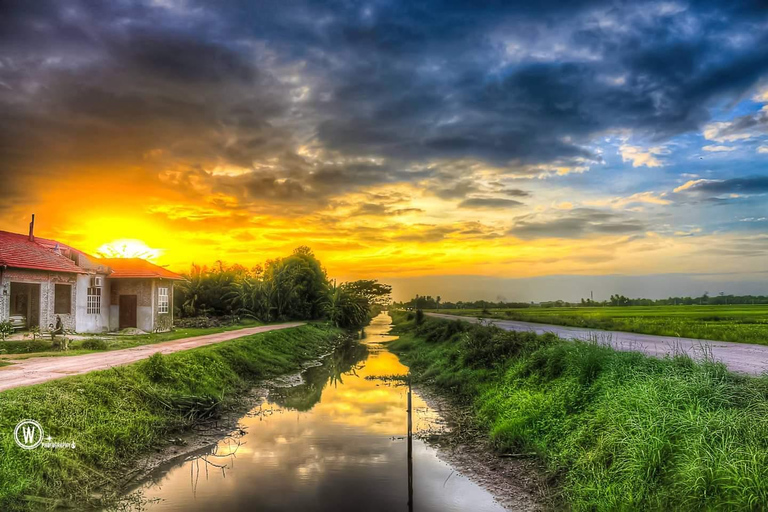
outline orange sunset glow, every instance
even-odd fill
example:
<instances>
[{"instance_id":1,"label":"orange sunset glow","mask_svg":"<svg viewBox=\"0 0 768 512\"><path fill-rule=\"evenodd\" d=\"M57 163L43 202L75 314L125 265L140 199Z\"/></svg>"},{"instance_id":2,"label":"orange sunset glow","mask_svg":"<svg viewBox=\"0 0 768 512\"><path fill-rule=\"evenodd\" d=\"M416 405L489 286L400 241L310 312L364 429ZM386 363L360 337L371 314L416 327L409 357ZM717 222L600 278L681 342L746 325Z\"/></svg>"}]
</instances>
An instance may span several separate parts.
<instances>
[{"instance_id":1,"label":"orange sunset glow","mask_svg":"<svg viewBox=\"0 0 768 512\"><path fill-rule=\"evenodd\" d=\"M174 2L156 2L143 13L114 13L123 28L77 9L67 11L60 34L53 29L0 69L0 98L5 110L0 223L5 230L25 232L31 213L37 213L39 234L95 254L144 255L175 271L185 272L191 264L234 263L250 266L287 254L300 244L312 247L330 274L340 279L379 278L393 283L396 298L419 291L425 284L456 299L502 295L521 300L556 298L556 287L535 297L520 291L514 280L555 276L594 276L596 284L614 276L669 276L688 294L728 284L736 294L766 277L766 222L765 132L748 129L768 107L768 89L757 73L698 92L696 103L687 100L694 85L679 82L666 68L645 69L631 55L633 44L600 54L570 33L591 15L542 28L534 43L517 40L517 18L499 14L474 20L448 39L421 26L435 44L425 46L406 39L396 48L358 46L340 36L353 22L331 12L286 21L294 33L252 30L236 24L231 14ZM700 71L708 76L741 76L718 67L721 60L701 56ZM433 285L439 276L462 276L465 290ZM367 22L386 32L388 14L371 12ZM564 292L571 300L585 295L593 284L580 281L578 292ZM605 12L606 26L623 26L616 12ZM739 58L755 44L727 49ZM34 31L36 14L18 22ZM71 38L68 29L91 36ZM368 59L382 55L374 69Z\"/></svg>"}]
</instances>

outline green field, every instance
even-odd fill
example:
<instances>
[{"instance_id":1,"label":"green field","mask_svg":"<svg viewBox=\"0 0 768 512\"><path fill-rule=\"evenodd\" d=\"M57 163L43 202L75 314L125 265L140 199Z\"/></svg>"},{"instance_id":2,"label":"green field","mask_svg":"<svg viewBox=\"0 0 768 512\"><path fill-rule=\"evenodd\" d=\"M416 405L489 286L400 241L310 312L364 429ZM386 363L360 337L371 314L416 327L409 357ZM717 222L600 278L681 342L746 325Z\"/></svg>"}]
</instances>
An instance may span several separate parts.
<instances>
[{"instance_id":1,"label":"green field","mask_svg":"<svg viewBox=\"0 0 768 512\"><path fill-rule=\"evenodd\" d=\"M768 305L750 305L714 306L647 306L601 307L545 308L502 309L480 310L439 310L440 313L465 316L524 321L595 329L634 332L648 334L768 345Z\"/></svg>"}]
</instances>

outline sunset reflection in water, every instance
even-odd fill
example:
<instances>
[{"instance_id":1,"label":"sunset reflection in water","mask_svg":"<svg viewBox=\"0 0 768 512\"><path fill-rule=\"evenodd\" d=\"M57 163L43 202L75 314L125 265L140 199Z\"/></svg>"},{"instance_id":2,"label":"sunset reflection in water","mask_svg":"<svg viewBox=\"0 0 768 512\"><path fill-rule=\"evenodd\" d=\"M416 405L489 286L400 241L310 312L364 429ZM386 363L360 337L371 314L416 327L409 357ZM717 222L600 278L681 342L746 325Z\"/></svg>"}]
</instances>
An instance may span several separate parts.
<instances>
[{"instance_id":1,"label":"sunset reflection in water","mask_svg":"<svg viewBox=\"0 0 768 512\"><path fill-rule=\"evenodd\" d=\"M142 489L147 499L162 498L161 502L149 505L149 510L182 510L186 511L231 510L237 511L362 510L371 511L408 510L407 501L406 405L407 389L378 380L365 378L407 374L408 369L386 347L386 342L397 338L388 335L390 318L383 313L366 330L367 335L363 342L328 356L322 365L303 372L304 384L297 386L273 389L266 402L240 420L246 433L239 447L226 440L219 444L217 454L222 455L236 449L235 458L205 457L213 463L227 466L223 470L198 460L187 461L168 468ZM457 473L436 456L435 450L417 439L414 443L414 510L454 511L465 510L480 511L503 510L488 493ZM440 417L414 392L414 432L434 427Z\"/></svg>"}]
</instances>

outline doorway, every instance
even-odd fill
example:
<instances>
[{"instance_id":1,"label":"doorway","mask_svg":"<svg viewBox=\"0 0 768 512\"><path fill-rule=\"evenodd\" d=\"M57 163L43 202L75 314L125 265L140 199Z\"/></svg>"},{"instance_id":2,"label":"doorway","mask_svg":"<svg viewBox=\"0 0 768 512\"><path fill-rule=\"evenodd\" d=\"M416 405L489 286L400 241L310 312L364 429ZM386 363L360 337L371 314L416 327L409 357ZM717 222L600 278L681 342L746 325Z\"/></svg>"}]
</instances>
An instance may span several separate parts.
<instances>
[{"instance_id":1,"label":"doorway","mask_svg":"<svg viewBox=\"0 0 768 512\"><path fill-rule=\"evenodd\" d=\"M128 328L137 328L137 295L119 295L119 328L120 330Z\"/></svg>"},{"instance_id":2,"label":"doorway","mask_svg":"<svg viewBox=\"0 0 768 512\"><path fill-rule=\"evenodd\" d=\"M40 283L28 283L10 282L10 316L21 317L27 329L40 326Z\"/></svg>"}]
</instances>

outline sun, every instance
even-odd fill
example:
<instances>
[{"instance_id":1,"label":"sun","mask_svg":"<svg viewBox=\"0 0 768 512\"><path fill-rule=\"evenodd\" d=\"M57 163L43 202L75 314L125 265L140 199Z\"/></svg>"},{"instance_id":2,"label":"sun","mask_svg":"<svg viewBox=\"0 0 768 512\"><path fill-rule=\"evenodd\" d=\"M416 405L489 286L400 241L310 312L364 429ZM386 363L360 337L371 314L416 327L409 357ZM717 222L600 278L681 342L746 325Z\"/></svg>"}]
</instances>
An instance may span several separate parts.
<instances>
[{"instance_id":1,"label":"sun","mask_svg":"<svg viewBox=\"0 0 768 512\"><path fill-rule=\"evenodd\" d=\"M162 250L149 247L146 243L140 240L132 239L120 239L101 245L97 251L98 255L109 258L140 258L148 260L153 260L157 258L162 254Z\"/></svg>"}]
</instances>

